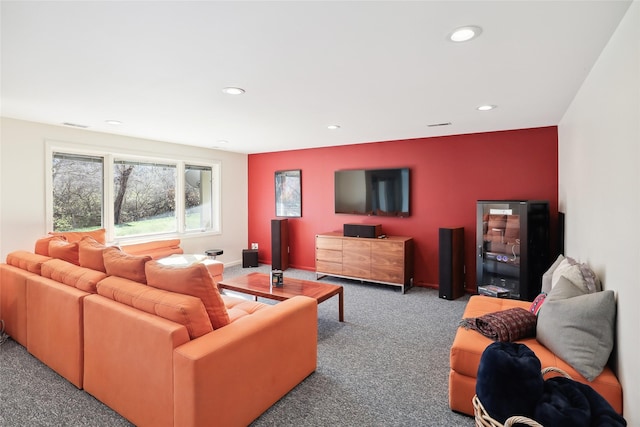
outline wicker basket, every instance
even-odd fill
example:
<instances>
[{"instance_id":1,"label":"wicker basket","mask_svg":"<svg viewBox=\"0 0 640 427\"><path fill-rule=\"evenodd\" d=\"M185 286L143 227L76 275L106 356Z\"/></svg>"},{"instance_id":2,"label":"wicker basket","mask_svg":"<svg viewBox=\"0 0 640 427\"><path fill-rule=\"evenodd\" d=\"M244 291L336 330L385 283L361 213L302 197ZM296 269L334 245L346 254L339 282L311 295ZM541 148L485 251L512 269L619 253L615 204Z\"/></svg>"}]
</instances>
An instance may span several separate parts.
<instances>
[{"instance_id":1,"label":"wicker basket","mask_svg":"<svg viewBox=\"0 0 640 427\"><path fill-rule=\"evenodd\" d=\"M510 427L516 424L519 424L534 427L543 427L541 424L527 417L521 416L514 416L510 417L506 420L504 425L494 419L489 415L480 401L477 395L474 395L472 401L474 409L475 423L477 427ZM558 373L567 378L572 379L569 375L561 369L553 367L548 367L541 371L543 376L548 373L553 372Z\"/></svg>"}]
</instances>

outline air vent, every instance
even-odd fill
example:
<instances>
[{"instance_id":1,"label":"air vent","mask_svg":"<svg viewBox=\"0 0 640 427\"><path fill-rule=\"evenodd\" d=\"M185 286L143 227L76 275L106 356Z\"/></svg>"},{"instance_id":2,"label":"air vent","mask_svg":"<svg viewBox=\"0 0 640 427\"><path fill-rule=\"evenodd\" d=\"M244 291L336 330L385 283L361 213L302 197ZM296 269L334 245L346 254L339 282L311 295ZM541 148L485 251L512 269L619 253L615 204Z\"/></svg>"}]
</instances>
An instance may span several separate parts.
<instances>
[{"instance_id":1,"label":"air vent","mask_svg":"<svg viewBox=\"0 0 640 427\"><path fill-rule=\"evenodd\" d=\"M65 123L61 123L65 126L80 128L87 128L90 126L78 124L67 122L63 122Z\"/></svg>"},{"instance_id":2,"label":"air vent","mask_svg":"<svg viewBox=\"0 0 640 427\"><path fill-rule=\"evenodd\" d=\"M433 127L448 126L452 124L451 122L446 122L442 123L438 123L426 125L429 127Z\"/></svg>"}]
</instances>

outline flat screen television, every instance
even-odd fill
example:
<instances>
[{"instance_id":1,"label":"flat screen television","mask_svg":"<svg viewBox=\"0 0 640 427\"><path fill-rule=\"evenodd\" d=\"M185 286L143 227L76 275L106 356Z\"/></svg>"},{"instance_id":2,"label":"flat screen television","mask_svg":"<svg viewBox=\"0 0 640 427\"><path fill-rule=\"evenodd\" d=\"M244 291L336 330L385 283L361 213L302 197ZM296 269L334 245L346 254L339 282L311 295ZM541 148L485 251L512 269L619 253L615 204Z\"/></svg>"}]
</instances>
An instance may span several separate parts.
<instances>
[{"instance_id":1,"label":"flat screen television","mask_svg":"<svg viewBox=\"0 0 640 427\"><path fill-rule=\"evenodd\" d=\"M410 213L410 168L391 168L389 169L371 169L341 170L335 171L334 185L335 189L335 213L376 216L385 216L408 217Z\"/></svg>"}]
</instances>

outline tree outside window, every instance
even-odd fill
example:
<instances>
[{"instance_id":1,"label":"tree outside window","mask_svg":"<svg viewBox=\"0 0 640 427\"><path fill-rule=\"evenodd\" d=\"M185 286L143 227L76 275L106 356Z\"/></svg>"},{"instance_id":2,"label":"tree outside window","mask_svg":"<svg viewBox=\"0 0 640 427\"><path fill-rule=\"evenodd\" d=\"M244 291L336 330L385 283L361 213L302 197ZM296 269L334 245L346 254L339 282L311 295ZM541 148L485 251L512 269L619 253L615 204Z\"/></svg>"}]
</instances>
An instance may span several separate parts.
<instances>
[{"instance_id":1,"label":"tree outside window","mask_svg":"<svg viewBox=\"0 0 640 427\"><path fill-rule=\"evenodd\" d=\"M199 165L177 161L166 162L140 161L122 156L114 157L110 154L90 155L63 152L52 149L50 153L52 165L51 186L48 192L49 217L55 231L84 231L105 227L112 238L121 238L157 234L199 232L220 232L220 191L219 182L220 170L218 164ZM104 185L107 175L114 185ZM178 189L184 193L178 200ZM105 210L105 206L114 208Z\"/></svg>"},{"instance_id":2,"label":"tree outside window","mask_svg":"<svg viewBox=\"0 0 640 427\"><path fill-rule=\"evenodd\" d=\"M52 164L53 208L53 231L88 230L103 227L103 193L104 161L103 157L84 156L60 153L54 153Z\"/></svg>"}]
</instances>

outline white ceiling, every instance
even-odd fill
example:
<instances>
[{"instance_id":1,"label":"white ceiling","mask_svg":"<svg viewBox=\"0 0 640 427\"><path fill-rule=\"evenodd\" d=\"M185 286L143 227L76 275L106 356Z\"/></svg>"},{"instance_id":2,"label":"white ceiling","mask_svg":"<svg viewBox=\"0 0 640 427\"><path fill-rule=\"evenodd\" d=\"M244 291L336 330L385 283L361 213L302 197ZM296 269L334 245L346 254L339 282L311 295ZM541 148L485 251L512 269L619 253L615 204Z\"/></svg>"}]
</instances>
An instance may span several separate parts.
<instances>
[{"instance_id":1,"label":"white ceiling","mask_svg":"<svg viewBox=\"0 0 640 427\"><path fill-rule=\"evenodd\" d=\"M155 1L1 1L1 116L53 124L73 123L87 126L90 130L246 153L253 153L370 142L557 125L627 9L631 1L296 1L281 2ZM472 24L482 26L483 34L475 40L455 45L446 38L455 27ZM243 96L229 96L220 90L228 85L245 88ZM481 112L474 108L485 103L498 105L496 110ZM448 122L452 125L432 128L427 125ZM328 124L340 124L339 130L327 130ZM108 125L105 120L120 120L120 125Z\"/></svg>"}]
</instances>

